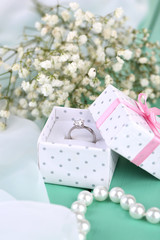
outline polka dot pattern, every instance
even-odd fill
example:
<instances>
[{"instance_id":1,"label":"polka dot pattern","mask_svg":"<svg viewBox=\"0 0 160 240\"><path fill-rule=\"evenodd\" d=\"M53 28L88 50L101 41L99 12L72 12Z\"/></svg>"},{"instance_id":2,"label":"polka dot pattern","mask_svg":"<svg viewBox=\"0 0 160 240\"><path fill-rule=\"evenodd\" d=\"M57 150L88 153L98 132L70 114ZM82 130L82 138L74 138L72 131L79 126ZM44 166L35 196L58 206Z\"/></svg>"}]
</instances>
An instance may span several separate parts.
<instances>
[{"instance_id":1,"label":"polka dot pattern","mask_svg":"<svg viewBox=\"0 0 160 240\"><path fill-rule=\"evenodd\" d=\"M107 151L104 149L89 149L84 147L81 151L76 147L72 148L67 145L62 149L62 147L55 144L53 148L46 148L46 150L43 150L43 146L40 150L40 155L45 161L40 158L40 163L39 161L41 171L44 177L44 181L49 183L60 184L79 187L88 188L92 189L94 185L103 185L109 187L110 182L115 168L110 166L113 160L113 156L117 153L112 153L112 150ZM117 161L117 157L114 165L115 166Z\"/></svg>"},{"instance_id":2,"label":"polka dot pattern","mask_svg":"<svg viewBox=\"0 0 160 240\"><path fill-rule=\"evenodd\" d=\"M118 153L126 158L131 162L141 150L153 139L154 135L144 118L137 113L130 109L124 104L119 104L116 108L104 122L99 129L102 135L109 147ZM126 102L136 107L137 107L135 101L127 96L125 96L122 92L110 85L105 91L101 93L92 106L91 104L90 110L95 121L99 119L110 105L118 98L122 101ZM160 145L154 151L143 163L144 164L139 166L153 175L160 179ZM98 113L96 112L98 108Z\"/></svg>"}]
</instances>

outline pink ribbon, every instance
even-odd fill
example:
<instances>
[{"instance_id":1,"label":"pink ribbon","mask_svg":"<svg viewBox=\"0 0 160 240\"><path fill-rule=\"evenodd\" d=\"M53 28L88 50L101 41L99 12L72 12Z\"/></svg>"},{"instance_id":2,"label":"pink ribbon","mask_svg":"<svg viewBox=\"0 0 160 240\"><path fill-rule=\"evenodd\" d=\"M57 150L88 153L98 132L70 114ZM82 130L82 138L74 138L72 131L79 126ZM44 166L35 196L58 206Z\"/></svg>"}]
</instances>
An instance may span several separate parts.
<instances>
[{"instance_id":1,"label":"pink ribbon","mask_svg":"<svg viewBox=\"0 0 160 240\"><path fill-rule=\"evenodd\" d=\"M160 132L157 130L160 129L160 123L157 122L156 116L159 115L160 115L160 109L156 108L157 107L149 108L148 109L147 102L147 98L146 94L142 93L140 93L138 97L138 102L136 102L137 107L136 107L125 101L121 101L121 100L117 98L102 115L96 122L97 128L99 128L116 108L120 103L124 104L126 106L136 112L140 115L143 116L146 121L152 130L154 134L154 138L144 147L132 161L132 162L138 166L157 148L160 144ZM142 97L144 97L144 103L142 103Z\"/></svg>"}]
</instances>

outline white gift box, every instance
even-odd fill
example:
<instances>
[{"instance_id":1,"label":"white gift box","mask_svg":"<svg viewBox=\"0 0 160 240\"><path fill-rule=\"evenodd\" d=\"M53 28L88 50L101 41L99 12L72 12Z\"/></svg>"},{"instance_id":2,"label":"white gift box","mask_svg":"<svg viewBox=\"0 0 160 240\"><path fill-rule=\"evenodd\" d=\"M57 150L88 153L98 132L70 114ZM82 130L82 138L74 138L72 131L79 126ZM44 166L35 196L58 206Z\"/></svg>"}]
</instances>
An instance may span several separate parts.
<instances>
[{"instance_id":1,"label":"white gift box","mask_svg":"<svg viewBox=\"0 0 160 240\"><path fill-rule=\"evenodd\" d=\"M78 109L62 107L54 107L40 135L38 142L39 166L45 182L49 183L65 185L93 189L97 185L102 185L108 188L110 184L116 164L119 156L109 148L107 146L99 131L96 126L89 109ZM66 139L67 134L73 125L73 120L77 119L82 119L85 121L85 125L91 128L95 132L97 141L96 143L92 143L92 136L90 132L85 129L77 129L72 132L73 139Z\"/></svg>"},{"instance_id":2,"label":"white gift box","mask_svg":"<svg viewBox=\"0 0 160 240\"><path fill-rule=\"evenodd\" d=\"M160 137L157 137L148 124L143 116L139 115L134 109L138 109L137 103L133 100L111 85L109 85L89 108L96 123L97 128L100 130L101 134L107 143L109 147L135 164L148 172L156 177L160 179ZM158 117L156 121L160 121Z\"/></svg>"}]
</instances>

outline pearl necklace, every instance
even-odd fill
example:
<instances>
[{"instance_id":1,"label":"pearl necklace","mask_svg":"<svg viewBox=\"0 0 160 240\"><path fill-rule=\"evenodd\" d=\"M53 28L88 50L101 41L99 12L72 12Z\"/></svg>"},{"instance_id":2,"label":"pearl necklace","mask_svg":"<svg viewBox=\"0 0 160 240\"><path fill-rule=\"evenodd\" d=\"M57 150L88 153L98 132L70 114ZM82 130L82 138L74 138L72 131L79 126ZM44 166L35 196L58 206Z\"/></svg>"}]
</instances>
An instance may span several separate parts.
<instances>
[{"instance_id":1,"label":"pearl necklace","mask_svg":"<svg viewBox=\"0 0 160 240\"><path fill-rule=\"evenodd\" d=\"M88 206L92 204L93 200L93 196L97 201L102 201L106 200L109 196L110 200L115 203L120 203L120 205L123 209L128 210L131 217L135 219L141 219L145 217L147 221L153 224L159 223L160 221L160 209L153 207L145 211L145 209L143 205L139 203L136 203L136 200L134 196L127 194L125 194L123 189L118 187L115 187L110 190L110 192L103 186L98 186L94 188L93 193L92 193L88 191L83 191L79 193L77 201L73 202L71 209L76 215L78 226L79 236L79 240L85 240L87 234L90 230L90 223L85 218L85 214Z\"/></svg>"}]
</instances>

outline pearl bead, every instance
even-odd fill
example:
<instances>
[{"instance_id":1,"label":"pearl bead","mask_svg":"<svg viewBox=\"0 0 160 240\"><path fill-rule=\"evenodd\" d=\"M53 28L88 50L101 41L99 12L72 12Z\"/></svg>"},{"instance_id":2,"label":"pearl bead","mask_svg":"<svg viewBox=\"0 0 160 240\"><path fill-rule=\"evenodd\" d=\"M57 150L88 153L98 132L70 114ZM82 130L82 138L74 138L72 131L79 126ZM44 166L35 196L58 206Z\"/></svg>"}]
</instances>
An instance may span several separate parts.
<instances>
[{"instance_id":1,"label":"pearl bead","mask_svg":"<svg viewBox=\"0 0 160 240\"><path fill-rule=\"evenodd\" d=\"M115 188L112 188L109 194L109 196L112 202L116 203L120 203L120 200L123 195L124 195L124 190L123 189L118 187L113 187Z\"/></svg>"},{"instance_id":2,"label":"pearl bead","mask_svg":"<svg viewBox=\"0 0 160 240\"><path fill-rule=\"evenodd\" d=\"M80 213L75 213L77 220L81 220L84 219L84 214Z\"/></svg>"},{"instance_id":3,"label":"pearl bead","mask_svg":"<svg viewBox=\"0 0 160 240\"><path fill-rule=\"evenodd\" d=\"M86 204L85 206L84 202L80 201L75 201L72 205L71 207L72 211L76 213L80 213L85 214L86 210Z\"/></svg>"},{"instance_id":4,"label":"pearl bead","mask_svg":"<svg viewBox=\"0 0 160 240\"><path fill-rule=\"evenodd\" d=\"M102 201L106 200L108 196L108 192L106 188L103 186L98 186L94 188L93 192L94 198L98 201Z\"/></svg>"},{"instance_id":5,"label":"pearl bead","mask_svg":"<svg viewBox=\"0 0 160 240\"><path fill-rule=\"evenodd\" d=\"M83 232L79 232L78 236L79 238L79 240L86 240L86 236Z\"/></svg>"},{"instance_id":6,"label":"pearl bead","mask_svg":"<svg viewBox=\"0 0 160 240\"><path fill-rule=\"evenodd\" d=\"M160 209L159 209L155 207L148 209L146 213L146 218L148 222L155 224L160 222Z\"/></svg>"},{"instance_id":7,"label":"pearl bead","mask_svg":"<svg viewBox=\"0 0 160 240\"><path fill-rule=\"evenodd\" d=\"M129 195L123 195L120 200L120 204L123 209L128 210L129 210L129 207L136 202L136 198L135 200L134 196L127 194Z\"/></svg>"},{"instance_id":8,"label":"pearl bead","mask_svg":"<svg viewBox=\"0 0 160 240\"><path fill-rule=\"evenodd\" d=\"M87 234L90 230L90 223L85 219L81 219L83 220L79 220L78 223L78 227L79 231L85 234Z\"/></svg>"},{"instance_id":9,"label":"pearl bead","mask_svg":"<svg viewBox=\"0 0 160 240\"><path fill-rule=\"evenodd\" d=\"M129 209L130 216L134 218L135 219L140 219L144 216L145 212L145 209L143 205L139 203L134 203L136 204L132 204Z\"/></svg>"},{"instance_id":10,"label":"pearl bead","mask_svg":"<svg viewBox=\"0 0 160 240\"><path fill-rule=\"evenodd\" d=\"M87 206L91 205L93 201L93 196L91 192L87 191L83 191L81 192L80 192L78 196L78 200L79 200L83 201L86 205Z\"/></svg>"}]
</instances>

